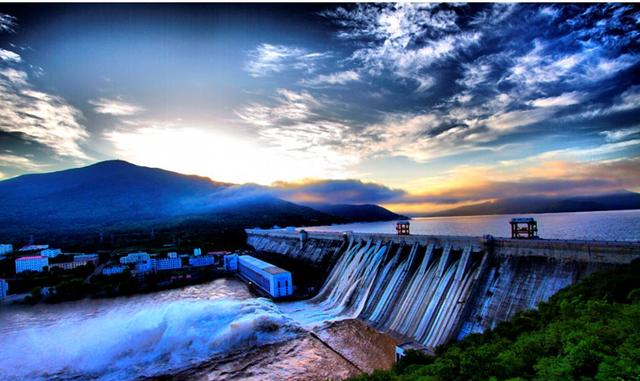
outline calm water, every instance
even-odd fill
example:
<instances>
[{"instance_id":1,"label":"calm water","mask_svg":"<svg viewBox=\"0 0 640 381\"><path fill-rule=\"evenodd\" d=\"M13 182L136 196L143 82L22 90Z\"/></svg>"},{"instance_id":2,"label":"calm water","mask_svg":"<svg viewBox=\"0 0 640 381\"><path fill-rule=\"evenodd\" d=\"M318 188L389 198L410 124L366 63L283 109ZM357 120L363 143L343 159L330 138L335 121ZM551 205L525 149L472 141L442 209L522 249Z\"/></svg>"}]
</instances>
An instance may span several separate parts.
<instances>
[{"instance_id":1,"label":"calm water","mask_svg":"<svg viewBox=\"0 0 640 381\"><path fill-rule=\"evenodd\" d=\"M616 240L621 241L640 241L640 210L585 212L516 215L490 215L480 216L415 218L411 220L411 232L415 234L480 236L488 234L498 237L510 237L510 232L509 220L514 217L532 216L538 221L539 234L540 238L555 239ZM311 231L347 231L377 233L395 233L395 222L356 223L349 224L304 228Z\"/></svg>"}]
</instances>

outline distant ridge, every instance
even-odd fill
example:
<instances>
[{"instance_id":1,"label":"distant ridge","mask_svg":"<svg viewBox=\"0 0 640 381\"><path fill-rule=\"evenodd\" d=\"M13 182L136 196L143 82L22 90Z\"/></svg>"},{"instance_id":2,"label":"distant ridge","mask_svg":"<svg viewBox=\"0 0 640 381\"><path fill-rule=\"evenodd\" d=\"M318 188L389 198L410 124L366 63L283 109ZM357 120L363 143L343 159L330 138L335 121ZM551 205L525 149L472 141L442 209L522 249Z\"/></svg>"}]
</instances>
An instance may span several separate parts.
<instances>
[{"instance_id":1,"label":"distant ridge","mask_svg":"<svg viewBox=\"0 0 640 381\"><path fill-rule=\"evenodd\" d=\"M252 185L239 185L213 181L205 177L182 174L161 169L139 166L122 160L110 160L83 167L48 173L24 175L0 182L0 239L24 239L33 233L39 237L83 233L96 235L105 231L149 231L153 229L172 229L177 226L188 226L182 230L237 229L241 227L302 226L362 221L390 220L403 217L376 205L300 205L278 198L269 188Z\"/></svg>"},{"instance_id":2,"label":"distant ridge","mask_svg":"<svg viewBox=\"0 0 640 381\"><path fill-rule=\"evenodd\" d=\"M622 191L617 193L600 195L588 196L565 197L534 196L502 199L492 202L487 202L451 209L429 214L426 216L458 216L504 214L533 213L550 213L594 211L640 209L640 194L628 191Z\"/></svg>"},{"instance_id":3,"label":"distant ridge","mask_svg":"<svg viewBox=\"0 0 640 381\"><path fill-rule=\"evenodd\" d=\"M361 222L388 221L402 219L408 219L408 217L394 213L380 206L373 204L354 205L350 204L329 204L305 203L304 205L324 213L334 216L342 218L351 222Z\"/></svg>"}]
</instances>

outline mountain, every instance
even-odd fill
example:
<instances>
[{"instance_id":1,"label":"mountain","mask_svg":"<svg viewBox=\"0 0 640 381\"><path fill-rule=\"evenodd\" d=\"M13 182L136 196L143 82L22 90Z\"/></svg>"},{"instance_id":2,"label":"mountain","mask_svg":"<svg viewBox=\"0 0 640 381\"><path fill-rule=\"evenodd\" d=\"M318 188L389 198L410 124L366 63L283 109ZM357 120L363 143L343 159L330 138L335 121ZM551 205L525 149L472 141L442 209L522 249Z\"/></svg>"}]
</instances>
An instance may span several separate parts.
<instances>
[{"instance_id":1,"label":"mountain","mask_svg":"<svg viewBox=\"0 0 640 381\"><path fill-rule=\"evenodd\" d=\"M390 221L392 220L407 219L407 217L392 212L380 206L372 204L357 205L347 204L331 204L305 203L304 205L324 213L341 218L351 222L356 222Z\"/></svg>"},{"instance_id":2,"label":"mountain","mask_svg":"<svg viewBox=\"0 0 640 381\"><path fill-rule=\"evenodd\" d=\"M640 209L640 194L627 191L618 193L601 195L568 197L531 196L525 197L500 199L492 202L488 202L455 208L431 214L428 216L455 216L501 214L534 213L552 213L569 212L592 211L615 210Z\"/></svg>"},{"instance_id":3,"label":"mountain","mask_svg":"<svg viewBox=\"0 0 640 381\"><path fill-rule=\"evenodd\" d=\"M4 240L36 234L51 233L69 234L80 231L124 230L172 227L196 220L209 226L255 226L324 224L344 221L316 210L279 199L268 193L251 187L215 182L203 177L185 175L160 169L139 166L123 161L114 160L102 162L85 167L49 173L24 175L0 182L0 237Z\"/></svg>"}]
</instances>

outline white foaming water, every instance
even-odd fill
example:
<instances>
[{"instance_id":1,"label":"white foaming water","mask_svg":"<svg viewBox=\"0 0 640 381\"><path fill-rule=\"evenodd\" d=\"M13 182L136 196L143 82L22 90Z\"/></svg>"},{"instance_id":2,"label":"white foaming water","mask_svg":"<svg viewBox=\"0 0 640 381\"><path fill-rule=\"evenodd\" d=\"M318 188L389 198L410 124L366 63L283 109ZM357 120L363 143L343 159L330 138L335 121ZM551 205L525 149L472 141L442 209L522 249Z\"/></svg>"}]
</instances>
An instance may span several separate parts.
<instances>
[{"instance_id":1,"label":"white foaming water","mask_svg":"<svg viewBox=\"0 0 640 381\"><path fill-rule=\"evenodd\" d=\"M8 318L8 311L4 311L0 318L0 347L2 351L0 358L0 380L12 380L75 379L109 381L134 379L181 369L231 351L277 342L295 337L300 330L271 301L263 298L202 300L192 299L163 301L153 304L153 297L143 296L130 302L120 303L115 299L109 308L89 311L86 303L71 304L56 310L56 321L39 320L38 316L25 316L35 312L19 313ZM21 317L27 318L28 325L13 324L13 329L4 323L12 324Z\"/></svg>"}]
</instances>

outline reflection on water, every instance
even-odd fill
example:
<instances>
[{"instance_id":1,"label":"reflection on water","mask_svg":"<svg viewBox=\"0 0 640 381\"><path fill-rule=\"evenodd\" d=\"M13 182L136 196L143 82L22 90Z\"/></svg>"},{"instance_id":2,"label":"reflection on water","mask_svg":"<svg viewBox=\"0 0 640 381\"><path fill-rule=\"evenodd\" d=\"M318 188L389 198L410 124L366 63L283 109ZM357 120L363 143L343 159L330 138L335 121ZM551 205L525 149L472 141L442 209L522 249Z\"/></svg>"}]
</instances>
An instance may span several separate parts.
<instances>
[{"instance_id":1,"label":"reflection on water","mask_svg":"<svg viewBox=\"0 0 640 381\"><path fill-rule=\"evenodd\" d=\"M535 218L538 222L540 238L553 239L617 240L622 241L640 241L640 210L622 211L585 212L512 215L495 215L452 217L431 217L415 218L411 220L411 230L412 234L481 236L487 234L499 237L510 237L510 232L509 220L514 217L530 216ZM350 231L368 233L395 233L395 221L389 222L357 223L304 228L311 231Z\"/></svg>"}]
</instances>

